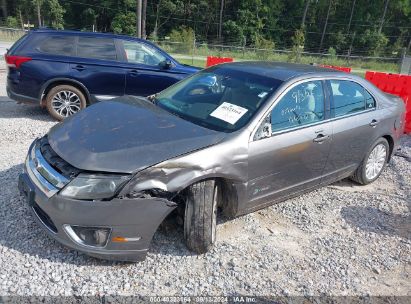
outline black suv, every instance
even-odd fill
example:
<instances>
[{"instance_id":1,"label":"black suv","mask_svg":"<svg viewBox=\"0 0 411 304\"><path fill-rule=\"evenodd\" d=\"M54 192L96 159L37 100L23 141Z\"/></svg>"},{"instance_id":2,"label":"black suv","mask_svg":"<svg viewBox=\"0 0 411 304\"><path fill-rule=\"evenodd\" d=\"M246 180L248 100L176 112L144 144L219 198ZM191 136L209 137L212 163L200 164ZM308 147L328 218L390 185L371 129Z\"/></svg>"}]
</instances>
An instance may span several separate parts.
<instances>
[{"instance_id":1,"label":"black suv","mask_svg":"<svg viewBox=\"0 0 411 304\"><path fill-rule=\"evenodd\" d=\"M60 121L97 101L109 100L119 96L126 95L147 96L158 92L197 71L197 68L180 64L168 54L150 42L128 36L109 34L73 31L60 31L45 29L31 31L15 43L5 56L8 68L7 91L9 97L20 102L38 103L46 107L51 115Z\"/></svg>"}]
</instances>

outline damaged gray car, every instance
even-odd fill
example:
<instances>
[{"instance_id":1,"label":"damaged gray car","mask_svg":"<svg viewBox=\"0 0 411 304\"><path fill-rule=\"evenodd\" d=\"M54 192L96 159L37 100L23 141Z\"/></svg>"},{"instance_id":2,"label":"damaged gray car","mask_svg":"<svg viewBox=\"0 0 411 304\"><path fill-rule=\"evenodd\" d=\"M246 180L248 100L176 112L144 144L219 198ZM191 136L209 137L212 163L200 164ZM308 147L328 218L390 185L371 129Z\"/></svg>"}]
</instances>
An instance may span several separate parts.
<instances>
[{"instance_id":1,"label":"damaged gray car","mask_svg":"<svg viewBox=\"0 0 411 304\"><path fill-rule=\"evenodd\" d=\"M217 214L233 217L245 214L347 177L361 184L368 184L378 178L396 147L404 127L404 104L398 98L384 94L371 84L357 76L312 66L262 62L243 62L218 65L202 71L149 98L125 97L93 105L53 127L47 135L34 141L29 149L23 172L19 178L19 189L25 195L37 221L50 236L67 246L99 258L132 261L141 260L146 256L152 238L158 227L173 210L179 210L184 220L184 237L188 248L197 253L205 253L216 241L216 222Z\"/></svg>"}]
</instances>

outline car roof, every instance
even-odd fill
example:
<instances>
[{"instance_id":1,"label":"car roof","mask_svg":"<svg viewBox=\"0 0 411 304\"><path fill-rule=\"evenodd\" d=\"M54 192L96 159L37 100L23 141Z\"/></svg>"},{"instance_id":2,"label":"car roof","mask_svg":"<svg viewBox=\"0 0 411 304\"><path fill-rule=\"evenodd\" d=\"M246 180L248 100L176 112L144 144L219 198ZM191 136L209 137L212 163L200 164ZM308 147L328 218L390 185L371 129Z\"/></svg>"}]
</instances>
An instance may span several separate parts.
<instances>
[{"instance_id":1,"label":"car roof","mask_svg":"<svg viewBox=\"0 0 411 304\"><path fill-rule=\"evenodd\" d=\"M236 62L226 63L219 65L215 66L215 68L227 68L232 70L245 71L252 74L268 77L283 81L289 80L289 79L308 74L318 74L331 75L328 73L336 74L345 75L349 74L340 71L322 67L314 65L300 64L279 62L261 61L243 61L241 62Z\"/></svg>"},{"instance_id":2,"label":"car roof","mask_svg":"<svg viewBox=\"0 0 411 304\"><path fill-rule=\"evenodd\" d=\"M71 35L75 35L79 36L83 35L88 36L95 36L124 39L132 39L134 40L147 42L151 44L152 43L146 40L137 38L132 36L117 34L110 33L92 32L76 30L58 30L46 28L38 28L40 29L35 29L30 31L29 33L48 33L52 34Z\"/></svg>"}]
</instances>

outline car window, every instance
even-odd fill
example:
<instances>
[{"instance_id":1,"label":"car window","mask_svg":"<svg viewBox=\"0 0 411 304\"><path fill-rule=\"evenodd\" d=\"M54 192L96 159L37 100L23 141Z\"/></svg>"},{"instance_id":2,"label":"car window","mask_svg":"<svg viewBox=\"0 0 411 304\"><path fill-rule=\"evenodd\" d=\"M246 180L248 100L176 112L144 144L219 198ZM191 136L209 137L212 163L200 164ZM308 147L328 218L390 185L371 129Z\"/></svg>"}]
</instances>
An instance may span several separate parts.
<instances>
[{"instance_id":1,"label":"car window","mask_svg":"<svg viewBox=\"0 0 411 304\"><path fill-rule=\"evenodd\" d=\"M359 84L351 81L345 80L330 80L331 87L333 99L333 103L332 110L334 110L335 117L351 114L362 111L366 109L375 107L375 101L373 97Z\"/></svg>"},{"instance_id":2,"label":"car window","mask_svg":"<svg viewBox=\"0 0 411 304\"><path fill-rule=\"evenodd\" d=\"M131 63L143 64L147 65L156 66L165 61L166 57L158 50L144 43L137 42L124 40L123 39L123 43L127 61Z\"/></svg>"},{"instance_id":3,"label":"car window","mask_svg":"<svg viewBox=\"0 0 411 304\"><path fill-rule=\"evenodd\" d=\"M116 60L117 58L116 50L113 39L105 38L80 37L78 39L77 52L77 56L87 58L107 60Z\"/></svg>"},{"instance_id":4,"label":"car window","mask_svg":"<svg viewBox=\"0 0 411 304\"><path fill-rule=\"evenodd\" d=\"M210 68L185 79L159 93L156 97L155 102L158 106L182 118L210 129L226 132L231 132L239 129L247 123L275 90L281 85L282 81L272 78L242 71L236 69L232 69L228 66L221 65Z\"/></svg>"},{"instance_id":5,"label":"car window","mask_svg":"<svg viewBox=\"0 0 411 304\"><path fill-rule=\"evenodd\" d=\"M321 81L308 81L295 86L288 91L277 103L274 107L271 113L271 128L273 132L286 129L309 124L320 121L324 119L324 102L325 100Z\"/></svg>"},{"instance_id":6,"label":"car window","mask_svg":"<svg viewBox=\"0 0 411 304\"><path fill-rule=\"evenodd\" d=\"M69 56L73 55L74 52L75 38L74 36L51 36L42 41L37 49L41 52L42 52L55 55L60 55Z\"/></svg>"}]
</instances>

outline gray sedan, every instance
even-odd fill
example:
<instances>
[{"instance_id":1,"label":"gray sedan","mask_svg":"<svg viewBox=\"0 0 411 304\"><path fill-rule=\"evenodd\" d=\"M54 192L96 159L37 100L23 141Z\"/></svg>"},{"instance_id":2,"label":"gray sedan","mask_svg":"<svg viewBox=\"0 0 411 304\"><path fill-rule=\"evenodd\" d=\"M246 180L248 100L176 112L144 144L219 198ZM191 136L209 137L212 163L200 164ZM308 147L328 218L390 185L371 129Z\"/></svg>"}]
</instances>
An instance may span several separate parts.
<instances>
[{"instance_id":1,"label":"gray sedan","mask_svg":"<svg viewBox=\"0 0 411 304\"><path fill-rule=\"evenodd\" d=\"M53 127L45 137L35 140L29 149L24 171L19 178L19 189L25 196L39 224L54 238L67 246L100 258L134 261L145 258L153 235L162 221L170 214L184 218L184 237L188 248L198 253L206 252L215 243L217 210L228 216L234 217L256 210L347 177L361 184L368 184L377 179L394 152L404 127L404 103L396 97L387 95L360 77L313 66L263 62L243 62L218 65L202 71L149 98L127 97L94 105Z\"/></svg>"}]
</instances>

